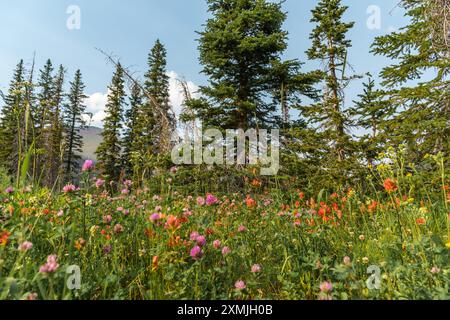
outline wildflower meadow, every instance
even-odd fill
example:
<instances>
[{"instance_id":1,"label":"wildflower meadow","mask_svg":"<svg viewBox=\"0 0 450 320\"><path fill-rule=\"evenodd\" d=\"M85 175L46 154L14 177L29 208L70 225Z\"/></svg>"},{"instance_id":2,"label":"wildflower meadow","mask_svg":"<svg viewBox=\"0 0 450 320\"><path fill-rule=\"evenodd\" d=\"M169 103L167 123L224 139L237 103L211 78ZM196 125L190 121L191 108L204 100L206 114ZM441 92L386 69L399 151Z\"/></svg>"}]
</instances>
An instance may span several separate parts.
<instances>
[{"instance_id":1,"label":"wildflower meadow","mask_svg":"<svg viewBox=\"0 0 450 320\"><path fill-rule=\"evenodd\" d=\"M450 0L278 0L54 1L0 1L0 303L19 300L59 300L45 311L46 316L63 316L78 308L64 306L64 313L55 313L53 306L71 300L96 300L147 301L145 313L153 313L150 303L179 318L220 314L219 310L201 303L224 303L222 315L259 316L280 314L284 300L324 305L340 300L450 300ZM341 314L334 308L317 308L313 312L324 317L323 310ZM363 318L377 307L360 314L346 309ZM163 303L181 302L172 309ZM110 307L100 307L103 318ZM305 311L296 305L294 314Z\"/></svg>"},{"instance_id":2,"label":"wildflower meadow","mask_svg":"<svg viewBox=\"0 0 450 320\"><path fill-rule=\"evenodd\" d=\"M378 179L370 180L372 192L366 195L355 188L313 193L299 189L285 191L265 188L258 180L248 184L246 193L220 194L207 193L186 195L178 191L176 184L178 172L173 169L166 173L173 183L164 183L163 192L155 194L147 187L138 188L129 180L120 181L118 194L112 194L102 180L95 177L93 162L87 161L83 168L81 186L67 185L56 195L45 189L26 189L5 188L1 194L2 227L0 247L1 299L255 299L449 299L449 259L450 194L448 185L429 182L429 188L414 189L414 185L423 178L385 166L377 170Z\"/></svg>"}]
</instances>

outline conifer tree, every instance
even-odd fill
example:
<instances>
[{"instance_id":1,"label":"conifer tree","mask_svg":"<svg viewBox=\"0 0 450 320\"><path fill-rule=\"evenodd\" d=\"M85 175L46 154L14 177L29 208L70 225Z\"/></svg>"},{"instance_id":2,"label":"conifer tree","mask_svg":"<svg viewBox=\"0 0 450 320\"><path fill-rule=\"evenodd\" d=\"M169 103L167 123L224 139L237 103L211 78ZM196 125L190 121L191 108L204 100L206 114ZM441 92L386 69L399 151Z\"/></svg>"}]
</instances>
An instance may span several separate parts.
<instances>
[{"instance_id":1,"label":"conifer tree","mask_svg":"<svg viewBox=\"0 0 450 320\"><path fill-rule=\"evenodd\" d=\"M51 106L49 140L46 159L48 168L45 179L46 186L53 186L57 178L60 173L63 136L63 124L61 108L64 96L63 88L66 69L61 65L58 70L58 72L53 81L54 91Z\"/></svg>"},{"instance_id":2,"label":"conifer tree","mask_svg":"<svg viewBox=\"0 0 450 320\"><path fill-rule=\"evenodd\" d=\"M149 69L145 76L145 83L144 87L147 93L155 98L161 109L159 113L151 101L147 101L144 111L145 115L142 119L146 121L143 126L145 129L144 136L146 140L145 143L148 154L156 154L168 150L168 146L161 145L163 142L162 135L170 135L175 126L175 120L170 103L169 96L169 76L167 75L166 64L167 66L166 58L167 52L163 44L157 40L148 57L148 63ZM165 123L162 118L164 116L168 121L164 128Z\"/></svg>"},{"instance_id":3,"label":"conifer tree","mask_svg":"<svg viewBox=\"0 0 450 320\"><path fill-rule=\"evenodd\" d=\"M200 61L203 66L203 73L209 77L209 85L201 88L202 99L192 101L191 105L205 126L219 127L225 129L235 129L262 128L275 125L274 113L277 109L276 104L266 97L271 97L274 89L272 79L273 64L277 61L286 48L287 32L281 29L287 15L281 9L281 3L273 3L262 0L208 0L209 12L213 15L206 23L205 30L200 33Z\"/></svg>"},{"instance_id":4,"label":"conifer tree","mask_svg":"<svg viewBox=\"0 0 450 320\"><path fill-rule=\"evenodd\" d=\"M4 104L1 109L0 128L0 162L5 169L12 175L16 173L19 160L18 158L20 153L24 151L23 136L25 131L24 128L24 118L25 114L24 105L25 91L23 86L24 82L25 73L23 60L20 60L15 70L8 92L4 97Z\"/></svg>"},{"instance_id":5,"label":"conifer tree","mask_svg":"<svg viewBox=\"0 0 450 320\"><path fill-rule=\"evenodd\" d=\"M38 181L42 181L48 171L47 150L50 138L50 131L53 99L54 95L54 88L53 73L54 69L51 61L49 58L44 67L40 72L38 83L39 91L37 95L37 103L33 111L35 140L34 167L34 178Z\"/></svg>"},{"instance_id":6,"label":"conifer tree","mask_svg":"<svg viewBox=\"0 0 450 320\"><path fill-rule=\"evenodd\" d=\"M320 103L304 109L305 114L313 124L320 125L324 135L328 137L329 143L334 147L329 151L336 161L341 162L348 156L349 150L350 138L346 131L349 122L345 113L344 98L344 90L347 84L353 77L346 77L347 57L347 51L351 46L351 42L346 36L347 32L354 26L353 22L346 23L341 20L348 7L342 5L340 0L321 0L312 11L312 17L311 22L317 24L310 36L312 42L312 46L307 52L308 58L312 60L318 60L324 64L323 77L325 90L322 101Z\"/></svg>"},{"instance_id":7,"label":"conifer tree","mask_svg":"<svg viewBox=\"0 0 450 320\"><path fill-rule=\"evenodd\" d=\"M383 127L386 119L392 112L385 103L380 98L380 92L375 89L375 82L369 73L369 77L367 82L363 83L363 93L358 95L359 100L354 102L354 106L350 110L350 114L353 118L353 126L355 130L363 129L367 133L358 140L359 149L363 151L365 159L369 165L374 166L374 160L383 149L382 145Z\"/></svg>"},{"instance_id":8,"label":"conifer tree","mask_svg":"<svg viewBox=\"0 0 450 320\"><path fill-rule=\"evenodd\" d=\"M121 155L122 149L121 138L121 134L123 118L123 112L125 105L124 71L119 63L113 76L111 84L109 87L108 101L106 105L106 117L104 121L104 127L102 133L103 140L96 151L99 163L99 167L102 171L103 175L111 182L118 182L121 172Z\"/></svg>"},{"instance_id":9,"label":"conifer tree","mask_svg":"<svg viewBox=\"0 0 450 320\"><path fill-rule=\"evenodd\" d=\"M70 84L71 88L68 97L68 101L65 105L63 116L64 122L64 147L63 170L65 182L71 181L79 174L81 155L80 155L83 149L83 140L80 131L85 125L84 116L86 107L83 102L87 97L84 93L85 85L83 84L81 71L77 69L74 79Z\"/></svg>"},{"instance_id":10,"label":"conifer tree","mask_svg":"<svg viewBox=\"0 0 450 320\"><path fill-rule=\"evenodd\" d=\"M419 164L427 153L435 154L441 151L448 156L450 149L450 82L448 76L450 72L450 39L448 11L450 7L448 1L432 0L403 0L400 4L406 11L406 15L410 20L410 24L393 33L376 38L372 48L372 52L396 60L393 64L383 69L381 75L383 79L382 84L385 88L384 96L387 103L395 108L396 114L386 124L386 136L389 143L395 146L402 144L407 147L407 160L411 163Z\"/></svg>"},{"instance_id":11,"label":"conifer tree","mask_svg":"<svg viewBox=\"0 0 450 320\"><path fill-rule=\"evenodd\" d=\"M142 114L143 104L143 98L141 90L137 84L134 84L132 88L129 100L129 109L125 112L126 129L123 141L123 159L122 163L127 174L133 174L133 158L136 153L140 151L143 127L142 126L145 119Z\"/></svg>"}]
</instances>

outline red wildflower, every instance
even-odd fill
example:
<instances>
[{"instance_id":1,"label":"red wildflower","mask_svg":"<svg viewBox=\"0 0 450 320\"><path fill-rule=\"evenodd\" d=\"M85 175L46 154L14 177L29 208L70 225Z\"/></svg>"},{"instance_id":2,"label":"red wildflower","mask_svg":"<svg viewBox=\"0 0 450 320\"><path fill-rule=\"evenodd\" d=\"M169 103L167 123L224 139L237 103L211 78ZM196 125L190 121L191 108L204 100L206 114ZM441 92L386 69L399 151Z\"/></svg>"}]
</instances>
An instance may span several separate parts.
<instances>
[{"instance_id":1,"label":"red wildflower","mask_svg":"<svg viewBox=\"0 0 450 320\"><path fill-rule=\"evenodd\" d=\"M398 190L398 186L396 184L392 179L388 178L384 181L384 186L385 190L389 193L394 192Z\"/></svg>"},{"instance_id":2,"label":"red wildflower","mask_svg":"<svg viewBox=\"0 0 450 320\"><path fill-rule=\"evenodd\" d=\"M262 186L262 182L260 180L256 179L254 179L251 184L252 184L253 187L258 188Z\"/></svg>"},{"instance_id":3,"label":"red wildflower","mask_svg":"<svg viewBox=\"0 0 450 320\"><path fill-rule=\"evenodd\" d=\"M336 203L334 203L332 204L333 210L337 212L339 209L339 205Z\"/></svg>"},{"instance_id":4,"label":"red wildflower","mask_svg":"<svg viewBox=\"0 0 450 320\"><path fill-rule=\"evenodd\" d=\"M153 256L152 261L152 270L155 271L158 267L159 257L157 256Z\"/></svg>"},{"instance_id":5,"label":"red wildflower","mask_svg":"<svg viewBox=\"0 0 450 320\"><path fill-rule=\"evenodd\" d=\"M172 215L169 215L167 218L166 227L172 229L178 229L180 226L180 221L177 219L178 218Z\"/></svg>"},{"instance_id":6,"label":"red wildflower","mask_svg":"<svg viewBox=\"0 0 450 320\"><path fill-rule=\"evenodd\" d=\"M249 196L248 196L245 201L248 208L252 208L256 207L256 201Z\"/></svg>"},{"instance_id":7,"label":"red wildflower","mask_svg":"<svg viewBox=\"0 0 450 320\"><path fill-rule=\"evenodd\" d=\"M10 238L11 233L5 230L1 233L0 234L0 246L6 246L6 245L8 242L9 236Z\"/></svg>"},{"instance_id":8,"label":"red wildflower","mask_svg":"<svg viewBox=\"0 0 450 320\"><path fill-rule=\"evenodd\" d=\"M378 204L378 202L373 200L369 206L368 207L369 212L373 212L376 211Z\"/></svg>"},{"instance_id":9,"label":"red wildflower","mask_svg":"<svg viewBox=\"0 0 450 320\"><path fill-rule=\"evenodd\" d=\"M426 220L423 218L418 218L416 221L416 222L418 225L422 225L426 224Z\"/></svg>"}]
</instances>

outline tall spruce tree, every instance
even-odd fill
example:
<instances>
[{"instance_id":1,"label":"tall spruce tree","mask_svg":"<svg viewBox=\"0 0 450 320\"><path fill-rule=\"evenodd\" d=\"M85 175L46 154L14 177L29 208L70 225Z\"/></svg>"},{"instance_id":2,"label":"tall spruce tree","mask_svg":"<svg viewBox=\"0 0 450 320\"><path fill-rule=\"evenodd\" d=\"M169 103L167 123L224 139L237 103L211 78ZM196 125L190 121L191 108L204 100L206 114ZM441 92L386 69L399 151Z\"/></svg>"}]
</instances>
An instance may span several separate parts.
<instances>
[{"instance_id":1,"label":"tall spruce tree","mask_svg":"<svg viewBox=\"0 0 450 320\"><path fill-rule=\"evenodd\" d=\"M271 97L274 88L272 79L274 62L279 61L281 55L286 48L287 32L281 29L287 15L281 10L281 3L273 3L263 0L208 0L209 12L213 15L207 22L204 31L200 32L200 61L203 66L203 73L209 77L209 85L201 88L202 99L194 100L190 103L205 126L210 126L231 129L263 128L275 125L274 113L277 109L276 104L266 97Z\"/></svg>"},{"instance_id":2,"label":"tall spruce tree","mask_svg":"<svg viewBox=\"0 0 450 320\"><path fill-rule=\"evenodd\" d=\"M40 72L38 83L39 91L37 95L37 103L33 111L35 134L34 172L34 178L38 181L42 181L48 171L47 150L50 138L50 131L52 112L52 107L54 100L54 78L53 73L54 69L51 61L49 58L44 67Z\"/></svg>"},{"instance_id":3,"label":"tall spruce tree","mask_svg":"<svg viewBox=\"0 0 450 320\"><path fill-rule=\"evenodd\" d=\"M166 70L167 60L166 62L167 51L158 38L148 57L148 65L149 69L145 76L145 83L144 88L148 94L154 97L160 108L159 112L152 101L147 101L144 111L146 115L142 120L146 120L143 126L144 130L143 135L146 139L145 143L148 154L157 154L169 150L169 146L161 145L169 142L161 136L170 136L175 127L175 120L170 103L169 90L169 77Z\"/></svg>"},{"instance_id":4,"label":"tall spruce tree","mask_svg":"<svg viewBox=\"0 0 450 320\"><path fill-rule=\"evenodd\" d=\"M354 101L354 105L350 110L350 114L353 118L353 126L356 131L363 130L367 133L358 139L359 148L368 164L374 167L374 162L379 153L383 150L383 127L386 119L392 112L385 102L381 100L380 95L381 95L380 91L375 89L375 82L370 74L366 83L363 83L363 93L358 95L359 101Z\"/></svg>"},{"instance_id":5,"label":"tall spruce tree","mask_svg":"<svg viewBox=\"0 0 450 320\"><path fill-rule=\"evenodd\" d=\"M125 114L126 128L123 141L123 152L122 161L126 174L130 175L134 173L133 157L140 151L142 146L141 143L143 129L142 125L145 119L143 116L143 96L140 87L136 84L134 84L131 90L129 101L129 107Z\"/></svg>"},{"instance_id":6,"label":"tall spruce tree","mask_svg":"<svg viewBox=\"0 0 450 320\"><path fill-rule=\"evenodd\" d=\"M372 52L396 60L393 64L383 69L381 73L383 80L382 84L385 88L384 96L387 103L395 108L396 114L386 124L386 137L390 143L397 146L402 144L407 146L407 160L411 163L420 164L427 153L434 153L443 152L448 157L450 149L450 82L449 78L450 70L450 37L448 13L449 6L448 1L432 0L403 0L400 4L406 11L406 15L410 20L410 24L393 33L376 38L372 48Z\"/></svg>"},{"instance_id":7,"label":"tall spruce tree","mask_svg":"<svg viewBox=\"0 0 450 320\"><path fill-rule=\"evenodd\" d=\"M322 179L321 183L330 185L335 184L343 186L353 177L357 161L355 160L354 143L349 133L350 120L348 110L345 105L345 90L349 83L359 76L347 75L348 64L347 59L347 53L352 43L347 37L347 33L353 26L354 22L343 22L342 18L348 7L341 4L341 0L320 0L317 5L312 11L312 17L311 22L316 25L310 35L312 46L306 53L310 60L317 60L322 66L322 78L323 94L320 100L307 106L302 106L301 110L304 117L308 120L309 128L305 131L304 140L315 159L312 170L316 173L314 177Z\"/></svg>"},{"instance_id":8,"label":"tall spruce tree","mask_svg":"<svg viewBox=\"0 0 450 320\"><path fill-rule=\"evenodd\" d=\"M308 58L312 60L318 60L324 65L323 76L325 89L322 101L320 103L304 109L305 115L315 124L321 127L325 136L329 138L330 142L334 147L330 150L337 161L342 162L348 154L349 136L346 131L347 127L349 123L344 110L344 90L351 77L346 77L347 57L348 50L351 46L351 42L346 36L347 32L354 26L353 22L346 23L341 20L348 7L342 5L340 0L321 0L312 11L312 17L311 22L317 24L310 36L312 42L312 46L307 52Z\"/></svg>"},{"instance_id":9,"label":"tall spruce tree","mask_svg":"<svg viewBox=\"0 0 450 320\"><path fill-rule=\"evenodd\" d=\"M65 76L65 69L61 64L57 73L53 80L54 91L52 99L51 107L49 140L46 160L48 169L44 181L47 186L53 186L57 179L60 171L62 160L63 131L62 106L64 95L63 88Z\"/></svg>"},{"instance_id":10,"label":"tall spruce tree","mask_svg":"<svg viewBox=\"0 0 450 320\"><path fill-rule=\"evenodd\" d=\"M103 140L96 152L99 163L99 167L106 178L111 182L118 182L121 174L121 155L122 151L121 134L123 118L123 112L125 105L124 71L120 63L119 63L113 76L111 84L109 87L108 101L106 105L106 117L104 121L104 127L102 133Z\"/></svg>"},{"instance_id":11,"label":"tall spruce tree","mask_svg":"<svg viewBox=\"0 0 450 320\"><path fill-rule=\"evenodd\" d=\"M5 169L12 175L17 172L19 154L24 151L24 144L23 142L25 133L24 126L25 115L24 104L25 92L24 83L25 73L23 60L20 60L14 72L13 77L8 92L4 97L4 104L1 109L0 128L0 162Z\"/></svg>"},{"instance_id":12,"label":"tall spruce tree","mask_svg":"<svg viewBox=\"0 0 450 320\"><path fill-rule=\"evenodd\" d=\"M86 107L83 102L87 97L84 93L85 86L82 80L82 75L80 70L76 70L74 79L70 84L71 88L68 97L68 101L65 105L63 116L64 122L64 154L62 171L64 176L64 181L67 182L72 180L79 174L81 155L83 148L83 140L80 131L85 125L84 116Z\"/></svg>"}]
</instances>

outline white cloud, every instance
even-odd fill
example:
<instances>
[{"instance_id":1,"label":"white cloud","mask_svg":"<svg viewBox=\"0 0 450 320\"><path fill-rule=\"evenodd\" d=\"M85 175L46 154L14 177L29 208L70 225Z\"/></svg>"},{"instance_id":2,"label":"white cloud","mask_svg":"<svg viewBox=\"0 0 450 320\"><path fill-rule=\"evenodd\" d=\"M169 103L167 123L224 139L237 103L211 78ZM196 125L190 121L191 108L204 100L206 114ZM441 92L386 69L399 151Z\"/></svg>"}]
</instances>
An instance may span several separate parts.
<instances>
[{"instance_id":1,"label":"white cloud","mask_svg":"<svg viewBox=\"0 0 450 320\"><path fill-rule=\"evenodd\" d=\"M106 107L108 93L96 93L89 95L85 101L86 107L86 112L91 114L92 118L86 114L85 119L89 126L102 127L103 125L102 123L105 117L105 105Z\"/></svg>"},{"instance_id":2,"label":"white cloud","mask_svg":"<svg viewBox=\"0 0 450 320\"><path fill-rule=\"evenodd\" d=\"M178 117L180 115L182 108L182 104L184 100L184 95L183 90L179 81L183 79L174 71L171 71L166 74L169 76L169 86L170 100L173 110ZM193 98L198 97L198 93L199 87L191 81L186 81L187 85L190 92Z\"/></svg>"},{"instance_id":3,"label":"white cloud","mask_svg":"<svg viewBox=\"0 0 450 320\"><path fill-rule=\"evenodd\" d=\"M107 101L108 93L101 93L97 92L90 95L88 97L85 101L87 107L86 112L90 113L92 114L92 118L89 116L85 116L85 120L87 121L88 125L98 127L103 127L103 121L106 115L105 112L105 108ZM181 78L175 71L171 71L166 74L169 76L169 90L170 100L173 110L178 118L180 114L182 109L182 104L184 100L184 94L181 86L179 82ZM193 98L198 97L198 92L199 87L191 81L187 81L188 87Z\"/></svg>"}]
</instances>

